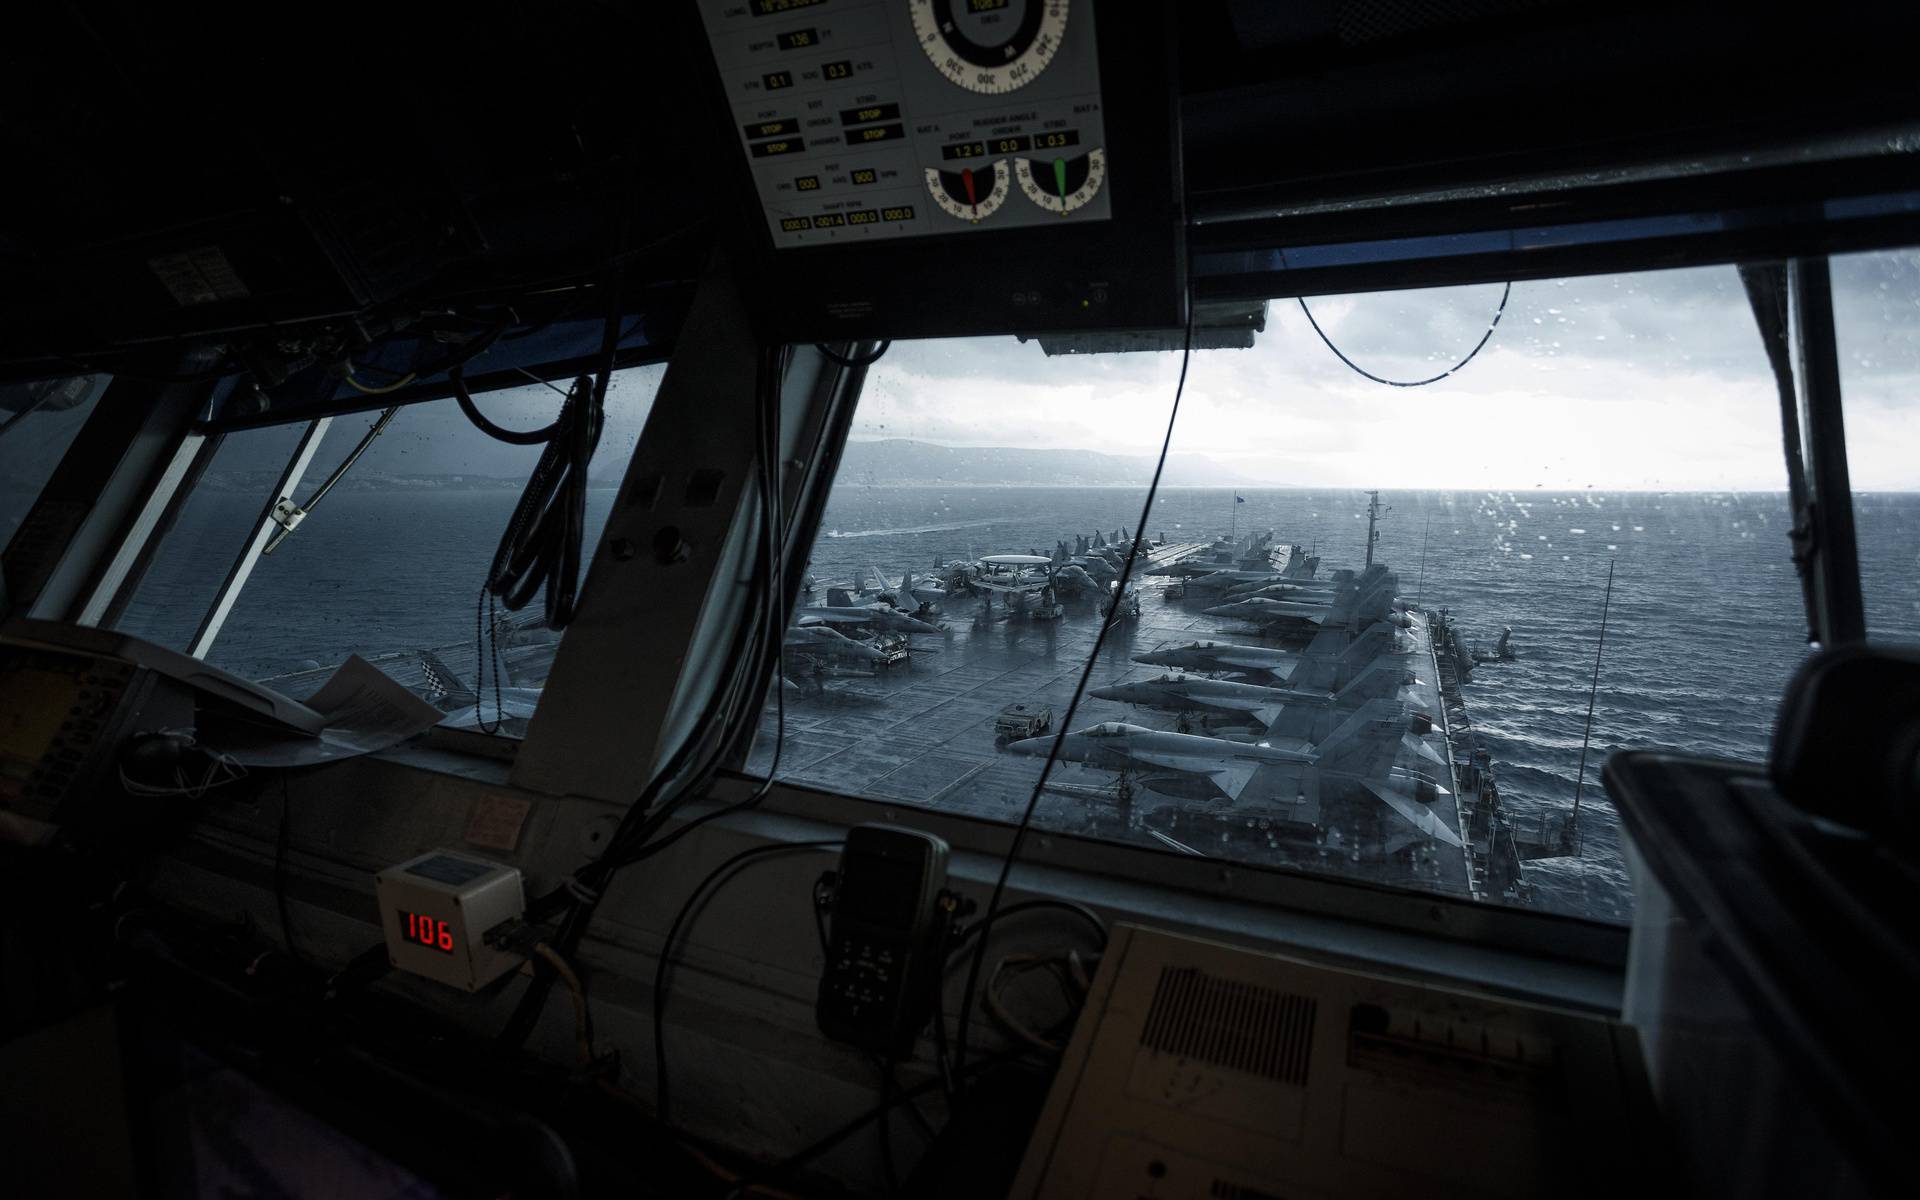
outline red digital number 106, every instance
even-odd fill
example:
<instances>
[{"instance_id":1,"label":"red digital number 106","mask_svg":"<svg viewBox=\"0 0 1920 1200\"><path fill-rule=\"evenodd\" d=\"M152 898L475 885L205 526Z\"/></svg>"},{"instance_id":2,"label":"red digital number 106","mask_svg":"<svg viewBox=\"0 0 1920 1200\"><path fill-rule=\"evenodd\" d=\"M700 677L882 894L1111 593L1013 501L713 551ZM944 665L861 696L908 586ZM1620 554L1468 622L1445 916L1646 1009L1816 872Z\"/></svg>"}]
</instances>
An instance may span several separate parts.
<instances>
[{"instance_id":1,"label":"red digital number 106","mask_svg":"<svg viewBox=\"0 0 1920 1200\"><path fill-rule=\"evenodd\" d=\"M404 912L407 922L407 936L411 942L450 953L454 945L450 922L423 915Z\"/></svg>"}]
</instances>

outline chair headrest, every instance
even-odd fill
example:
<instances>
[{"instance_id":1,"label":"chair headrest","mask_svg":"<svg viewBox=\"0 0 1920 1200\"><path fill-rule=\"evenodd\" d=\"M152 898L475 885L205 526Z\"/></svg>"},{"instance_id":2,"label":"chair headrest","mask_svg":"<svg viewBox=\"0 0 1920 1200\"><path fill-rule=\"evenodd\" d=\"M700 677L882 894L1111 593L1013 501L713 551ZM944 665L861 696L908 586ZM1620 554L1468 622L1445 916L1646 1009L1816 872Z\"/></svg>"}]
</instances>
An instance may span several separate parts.
<instances>
[{"instance_id":1,"label":"chair headrest","mask_svg":"<svg viewBox=\"0 0 1920 1200\"><path fill-rule=\"evenodd\" d=\"M1770 758L1771 775L1779 792L1801 809L1866 831L1911 836L1920 826L1920 649L1882 646L1847 646L1816 653L1804 663L1789 686L1779 715Z\"/></svg>"}]
</instances>

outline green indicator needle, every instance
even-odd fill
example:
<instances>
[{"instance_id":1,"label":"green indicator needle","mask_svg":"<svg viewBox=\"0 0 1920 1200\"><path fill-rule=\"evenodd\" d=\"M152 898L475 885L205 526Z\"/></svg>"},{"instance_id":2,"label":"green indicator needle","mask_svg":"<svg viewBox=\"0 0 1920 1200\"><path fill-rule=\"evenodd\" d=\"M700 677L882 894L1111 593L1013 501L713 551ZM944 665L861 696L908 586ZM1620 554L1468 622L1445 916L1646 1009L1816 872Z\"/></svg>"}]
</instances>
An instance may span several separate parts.
<instances>
[{"instance_id":1,"label":"green indicator needle","mask_svg":"<svg viewBox=\"0 0 1920 1200\"><path fill-rule=\"evenodd\" d=\"M1061 215L1066 215L1065 207L1067 194L1066 183L1066 163L1064 159L1054 159L1053 164L1053 169L1057 189L1062 200L1063 206Z\"/></svg>"}]
</instances>

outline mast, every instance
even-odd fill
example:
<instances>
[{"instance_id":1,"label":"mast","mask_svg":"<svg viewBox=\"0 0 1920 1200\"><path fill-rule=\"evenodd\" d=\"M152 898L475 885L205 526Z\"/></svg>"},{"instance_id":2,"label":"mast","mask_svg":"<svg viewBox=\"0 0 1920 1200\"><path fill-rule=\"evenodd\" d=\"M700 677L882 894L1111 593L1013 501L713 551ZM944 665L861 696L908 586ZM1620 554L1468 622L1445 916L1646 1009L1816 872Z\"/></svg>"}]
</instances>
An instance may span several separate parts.
<instances>
[{"instance_id":1,"label":"mast","mask_svg":"<svg viewBox=\"0 0 1920 1200\"><path fill-rule=\"evenodd\" d=\"M1570 841L1576 831L1584 780L1584 769L1589 745L1597 692L1597 685L1603 651L1610 604L1611 588L1614 569L1614 560L1610 559L1595 659L1590 688L1589 702L1576 782L1576 791L1566 839Z\"/></svg>"},{"instance_id":2,"label":"mast","mask_svg":"<svg viewBox=\"0 0 1920 1200\"><path fill-rule=\"evenodd\" d=\"M1379 492L1375 490L1366 493L1370 498L1368 509L1368 531L1364 567L1373 566L1374 547L1379 535L1377 529L1377 521L1382 514L1391 510L1381 507L1379 500Z\"/></svg>"},{"instance_id":3,"label":"mast","mask_svg":"<svg viewBox=\"0 0 1920 1200\"><path fill-rule=\"evenodd\" d=\"M1431 524L1431 518L1429 514L1423 528L1423 536L1419 575L1419 580L1417 584L1415 602L1417 606L1423 597L1424 585L1424 575Z\"/></svg>"}]
</instances>

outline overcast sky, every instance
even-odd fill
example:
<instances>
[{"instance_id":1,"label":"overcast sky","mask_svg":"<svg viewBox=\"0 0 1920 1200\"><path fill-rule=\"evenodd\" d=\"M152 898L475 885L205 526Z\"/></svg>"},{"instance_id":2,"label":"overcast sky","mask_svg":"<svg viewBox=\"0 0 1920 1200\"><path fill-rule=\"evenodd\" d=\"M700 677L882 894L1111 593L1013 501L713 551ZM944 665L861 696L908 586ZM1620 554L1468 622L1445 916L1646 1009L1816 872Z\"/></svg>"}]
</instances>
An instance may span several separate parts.
<instances>
[{"instance_id":1,"label":"overcast sky","mask_svg":"<svg viewBox=\"0 0 1920 1200\"><path fill-rule=\"evenodd\" d=\"M1652 489L1783 489L1784 475L1777 395L1737 273L1719 268L1517 284L1488 347L1458 374L1426 388L1387 388L1352 373L1318 340L1295 301L1274 302L1254 349L1195 354L1173 450L1216 459L1240 475L1278 485ZM1133 455L1156 451L1178 372L1175 352L1047 359L1035 343L978 339L896 344L872 373L855 427L856 438L905 437L952 444L1075 447ZM1853 479L1860 490L1920 490L1920 253L1836 259L1835 279ZM1420 379L1444 371L1474 346L1500 303L1499 284L1314 299L1314 317L1349 357L1383 378Z\"/></svg>"},{"instance_id":2,"label":"overcast sky","mask_svg":"<svg viewBox=\"0 0 1920 1200\"><path fill-rule=\"evenodd\" d=\"M1487 349L1459 373L1430 387L1385 388L1353 374L1320 343L1293 301L1275 301L1253 350L1196 353L1176 434L1174 453L1214 458L1238 476L1276 486L1603 489L1783 489L1784 477L1776 393L1734 268L1718 268L1517 284ZM853 431L858 438L903 437L956 445L1045 447L1146 455L1157 451L1178 371L1175 352L1045 358L1038 346L1009 338L897 342L871 373ZM1851 471L1857 490L1920 490L1920 250L1836 258L1834 273ZM1499 301L1498 284L1314 299L1315 316L1345 353L1377 375L1406 379L1429 377L1457 361L1480 338ZM525 476L538 451L494 442L469 427L450 400L404 410L359 467L362 472ZM625 371L615 382L595 476L618 482L664 368ZM53 459L85 412L36 414L0 444L0 470L15 472ZM546 388L528 387L481 397L480 405L500 423L527 429L551 421L561 398ZM297 432L289 427L229 437L216 466L228 469L276 469ZM313 468L315 480L352 446L372 418L358 415L337 422Z\"/></svg>"}]
</instances>

